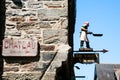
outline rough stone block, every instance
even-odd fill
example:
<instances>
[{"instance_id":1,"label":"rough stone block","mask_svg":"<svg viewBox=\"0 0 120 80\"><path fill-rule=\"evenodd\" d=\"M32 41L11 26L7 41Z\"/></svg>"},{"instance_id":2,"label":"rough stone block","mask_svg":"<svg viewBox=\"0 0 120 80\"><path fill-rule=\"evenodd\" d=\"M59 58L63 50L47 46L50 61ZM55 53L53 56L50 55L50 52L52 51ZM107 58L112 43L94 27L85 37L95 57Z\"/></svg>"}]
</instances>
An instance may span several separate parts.
<instances>
[{"instance_id":1,"label":"rough stone block","mask_svg":"<svg viewBox=\"0 0 120 80\"><path fill-rule=\"evenodd\" d=\"M48 72L56 72L56 69L62 65L62 62L60 61L53 61L51 65L49 67Z\"/></svg>"},{"instance_id":2,"label":"rough stone block","mask_svg":"<svg viewBox=\"0 0 120 80\"><path fill-rule=\"evenodd\" d=\"M14 72L18 72L19 71L19 67L4 67L3 71L6 72L12 72L10 71Z\"/></svg>"},{"instance_id":3,"label":"rough stone block","mask_svg":"<svg viewBox=\"0 0 120 80\"><path fill-rule=\"evenodd\" d=\"M43 8L43 3L38 1L36 1L38 2L30 1L29 0L28 5L27 7L32 9L36 9Z\"/></svg>"},{"instance_id":4,"label":"rough stone block","mask_svg":"<svg viewBox=\"0 0 120 80\"><path fill-rule=\"evenodd\" d=\"M20 64L20 68L21 72L33 72L36 64L36 62L32 62L27 64L21 65Z\"/></svg>"},{"instance_id":5,"label":"rough stone block","mask_svg":"<svg viewBox=\"0 0 120 80\"><path fill-rule=\"evenodd\" d=\"M40 80L55 80L55 73L49 73L45 74L45 76Z\"/></svg>"},{"instance_id":6,"label":"rough stone block","mask_svg":"<svg viewBox=\"0 0 120 80\"><path fill-rule=\"evenodd\" d=\"M21 23L17 23L17 29L20 30L26 30L34 28L36 28L36 26L37 26L35 22L19 22Z\"/></svg>"},{"instance_id":7,"label":"rough stone block","mask_svg":"<svg viewBox=\"0 0 120 80\"><path fill-rule=\"evenodd\" d=\"M34 67L33 71L38 72L40 71L43 72L46 70L49 64L49 62L41 61L39 62L37 62L34 66Z\"/></svg>"},{"instance_id":8,"label":"rough stone block","mask_svg":"<svg viewBox=\"0 0 120 80\"><path fill-rule=\"evenodd\" d=\"M38 16L40 19L44 19L44 18L52 16L53 17L68 16L67 15L67 9L42 9L38 10Z\"/></svg>"},{"instance_id":9,"label":"rough stone block","mask_svg":"<svg viewBox=\"0 0 120 80\"><path fill-rule=\"evenodd\" d=\"M52 27L52 28L57 29L67 29L68 25L68 23L67 19L63 18L61 18L57 21L56 22Z\"/></svg>"},{"instance_id":10,"label":"rough stone block","mask_svg":"<svg viewBox=\"0 0 120 80\"><path fill-rule=\"evenodd\" d=\"M67 30L63 30L65 29L61 30L63 29L59 30L53 29L55 30L46 29L48 30L44 30L43 33L43 43L48 44L55 43L53 44L62 43L67 43Z\"/></svg>"},{"instance_id":11,"label":"rough stone block","mask_svg":"<svg viewBox=\"0 0 120 80\"><path fill-rule=\"evenodd\" d=\"M4 63L5 66L19 66L19 63Z\"/></svg>"},{"instance_id":12,"label":"rough stone block","mask_svg":"<svg viewBox=\"0 0 120 80\"><path fill-rule=\"evenodd\" d=\"M29 73L25 72L27 73L7 73L4 75L3 76L2 80L40 80L40 78L42 74L41 72L37 73L39 72L35 73Z\"/></svg>"},{"instance_id":13,"label":"rough stone block","mask_svg":"<svg viewBox=\"0 0 120 80\"><path fill-rule=\"evenodd\" d=\"M52 27L49 22L39 22L38 24L38 28L51 28Z\"/></svg>"},{"instance_id":14,"label":"rough stone block","mask_svg":"<svg viewBox=\"0 0 120 80\"><path fill-rule=\"evenodd\" d=\"M41 51L54 51L55 49L55 45L41 45L40 48Z\"/></svg>"},{"instance_id":15,"label":"rough stone block","mask_svg":"<svg viewBox=\"0 0 120 80\"><path fill-rule=\"evenodd\" d=\"M21 17L23 16L19 17L12 17L8 20L10 21L15 22L24 22L25 21L25 17Z\"/></svg>"},{"instance_id":16,"label":"rough stone block","mask_svg":"<svg viewBox=\"0 0 120 80\"><path fill-rule=\"evenodd\" d=\"M41 34L41 30L37 29L30 29L25 31L27 32L25 33L30 34L39 34L40 35Z\"/></svg>"},{"instance_id":17,"label":"rough stone block","mask_svg":"<svg viewBox=\"0 0 120 80\"><path fill-rule=\"evenodd\" d=\"M56 53L57 52L51 51L53 52L49 52L45 51L47 52L42 52L40 53L41 59L42 61L49 62L52 60Z\"/></svg>"},{"instance_id":18,"label":"rough stone block","mask_svg":"<svg viewBox=\"0 0 120 80\"><path fill-rule=\"evenodd\" d=\"M20 37L21 36L21 32L17 30L7 30L5 34L7 36L19 36Z\"/></svg>"},{"instance_id":19,"label":"rough stone block","mask_svg":"<svg viewBox=\"0 0 120 80\"><path fill-rule=\"evenodd\" d=\"M63 6L61 2L53 2L55 3L52 2L44 4L49 8L63 8Z\"/></svg>"}]
</instances>

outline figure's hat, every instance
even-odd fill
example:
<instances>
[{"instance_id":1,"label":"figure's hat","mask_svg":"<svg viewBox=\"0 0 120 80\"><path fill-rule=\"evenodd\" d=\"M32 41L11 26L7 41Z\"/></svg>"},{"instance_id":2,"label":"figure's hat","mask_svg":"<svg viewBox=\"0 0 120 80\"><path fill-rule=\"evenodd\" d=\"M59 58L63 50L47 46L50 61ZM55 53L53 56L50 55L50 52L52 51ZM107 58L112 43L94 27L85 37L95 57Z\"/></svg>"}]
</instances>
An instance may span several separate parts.
<instances>
[{"instance_id":1,"label":"figure's hat","mask_svg":"<svg viewBox=\"0 0 120 80\"><path fill-rule=\"evenodd\" d=\"M87 21L83 23L86 24L88 25L90 23Z\"/></svg>"}]
</instances>

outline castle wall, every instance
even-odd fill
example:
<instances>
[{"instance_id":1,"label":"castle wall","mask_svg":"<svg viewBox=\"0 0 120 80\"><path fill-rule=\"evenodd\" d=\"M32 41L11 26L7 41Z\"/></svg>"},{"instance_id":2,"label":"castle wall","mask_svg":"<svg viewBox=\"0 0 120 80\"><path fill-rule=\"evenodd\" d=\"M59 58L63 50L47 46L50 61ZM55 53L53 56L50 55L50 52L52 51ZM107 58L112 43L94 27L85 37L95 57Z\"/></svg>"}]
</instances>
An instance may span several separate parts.
<instances>
[{"instance_id":1,"label":"castle wall","mask_svg":"<svg viewBox=\"0 0 120 80\"><path fill-rule=\"evenodd\" d=\"M56 73L56 69L62 65L62 62L67 60L68 54L70 52L71 46L69 46L69 39L68 34L69 36L68 27L68 0L6 0L5 3L6 12L5 15L6 15L5 20L5 28L3 44L2 49L3 63L3 72L2 76L3 80L55 80Z\"/></svg>"}]
</instances>

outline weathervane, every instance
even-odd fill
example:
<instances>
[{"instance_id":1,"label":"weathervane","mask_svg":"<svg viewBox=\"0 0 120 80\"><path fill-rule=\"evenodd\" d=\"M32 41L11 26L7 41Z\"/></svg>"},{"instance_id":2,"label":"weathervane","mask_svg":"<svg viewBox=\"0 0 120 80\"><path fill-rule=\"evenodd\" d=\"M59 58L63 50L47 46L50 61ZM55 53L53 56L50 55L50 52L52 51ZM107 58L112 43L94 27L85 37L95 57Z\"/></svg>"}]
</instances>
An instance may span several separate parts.
<instances>
[{"instance_id":1,"label":"weathervane","mask_svg":"<svg viewBox=\"0 0 120 80\"><path fill-rule=\"evenodd\" d=\"M103 52L104 53L109 51L104 49L102 50L92 50L94 49L90 47L89 40L87 36L89 34L91 34L95 37L100 37L104 35L102 34L96 34L92 32L90 32L88 31L89 23L88 21L84 22L84 24L81 28L80 37L81 42L80 40L80 45L79 52L89 52L87 51L94 52ZM86 44L86 48L84 48L84 41Z\"/></svg>"}]
</instances>

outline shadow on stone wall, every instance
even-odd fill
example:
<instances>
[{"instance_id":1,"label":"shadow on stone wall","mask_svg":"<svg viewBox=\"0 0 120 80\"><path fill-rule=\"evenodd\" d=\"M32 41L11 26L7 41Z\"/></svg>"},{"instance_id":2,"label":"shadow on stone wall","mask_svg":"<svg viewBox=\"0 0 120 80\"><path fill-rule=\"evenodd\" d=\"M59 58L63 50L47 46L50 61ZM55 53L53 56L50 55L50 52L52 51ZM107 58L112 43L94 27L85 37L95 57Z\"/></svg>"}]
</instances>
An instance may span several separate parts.
<instances>
[{"instance_id":1,"label":"shadow on stone wall","mask_svg":"<svg viewBox=\"0 0 120 80\"><path fill-rule=\"evenodd\" d=\"M2 80L3 68L3 64L2 51L2 41L4 37L5 27L5 0L1 0L0 3L0 80Z\"/></svg>"},{"instance_id":2,"label":"shadow on stone wall","mask_svg":"<svg viewBox=\"0 0 120 80\"><path fill-rule=\"evenodd\" d=\"M74 45L73 41L73 37L75 25L76 11L76 6L75 8L76 4L76 0L68 0L68 35L69 33L68 38L68 42L69 44L72 48L72 50L68 55L68 60L65 62L63 62L61 67L57 68L56 75L56 76L55 80L70 80L74 80L74 78L72 79L71 75L72 76L74 77L73 64L73 63L71 59L73 58L72 54L73 56L73 51L72 53L73 49L73 45Z\"/></svg>"},{"instance_id":3,"label":"shadow on stone wall","mask_svg":"<svg viewBox=\"0 0 120 80\"><path fill-rule=\"evenodd\" d=\"M69 60L62 62L62 66L58 68L57 67L56 73L55 80L75 80L74 69L73 71L74 62L70 60L68 61Z\"/></svg>"},{"instance_id":4,"label":"shadow on stone wall","mask_svg":"<svg viewBox=\"0 0 120 80\"><path fill-rule=\"evenodd\" d=\"M56 76L55 80L74 80L74 73L73 67L74 63L72 60L73 56L73 45L74 45L73 41L73 37L75 25L76 11L76 0L68 0L68 44L71 46L72 50L68 55L68 60L64 62L63 62L61 67L57 68L56 75ZM73 77L71 77L72 75Z\"/></svg>"},{"instance_id":5,"label":"shadow on stone wall","mask_svg":"<svg viewBox=\"0 0 120 80\"><path fill-rule=\"evenodd\" d=\"M1 54L0 55L0 80L2 80L3 68L3 60ZM0 46L0 53L2 53L2 48Z\"/></svg>"},{"instance_id":6,"label":"shadow on stone wall","mask_svg":"<svg viewBox=\"0 0 120 80\"><path fill-rule=\"evenodd\" d=\"M57 67L56 73L57 73L55 77L55 80L68 80L67 77L67 63L66 62L62 62L62 66L58 68Z\"/></svg>"},{"instance_id":7,"label":"shadow on stone wall","mask_svg":"<svg viewBox=\"0 0 120 80\"><path fill-rule=\"evenodd\" d=\"M21 0L12 0L15 5L22 8L23 4L22 4Z\"/></svg>"},{"instance_id":8,"label":"shadow on stone wall","mask_svg":"<svg viewBox=\"0 0 120 80\"><path fill-rule=\"evenodd\" d=\"M12 63L13 64L14 63L25 64L38 61L40 57L41 56L36 56L34 57L4 57L5 61L8 63Z\"/></svg>"}]
</instances>

